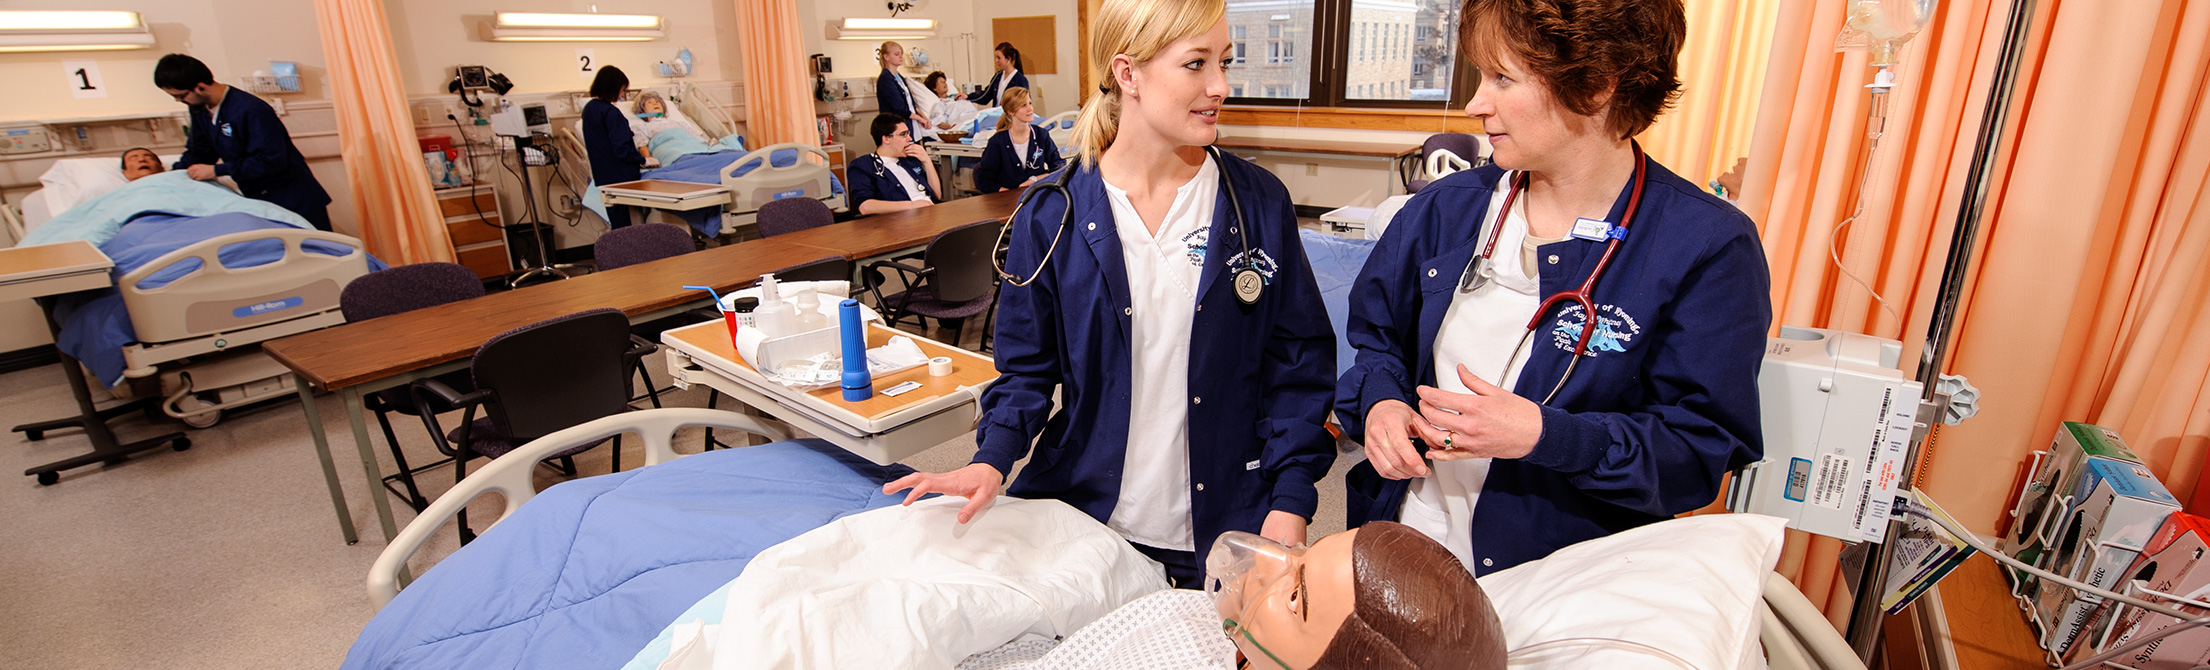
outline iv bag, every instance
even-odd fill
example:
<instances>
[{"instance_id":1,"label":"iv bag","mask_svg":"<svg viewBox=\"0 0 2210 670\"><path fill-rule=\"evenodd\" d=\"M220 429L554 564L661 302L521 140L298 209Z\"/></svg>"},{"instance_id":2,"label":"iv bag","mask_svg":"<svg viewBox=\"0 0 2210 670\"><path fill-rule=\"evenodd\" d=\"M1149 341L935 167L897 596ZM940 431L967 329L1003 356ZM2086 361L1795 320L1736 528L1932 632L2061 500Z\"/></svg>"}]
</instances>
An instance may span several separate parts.
<instances>
[{"instance_id":1,"label":"iv bag","mask_svg":"<svg viewBox=\"0 0 2210 670\"><path fill-rule=\"evenodd\" d=\"M1836 51L1869 51L1871 58L1870 66L1881 67L1893 65L1902 47L1927 25L1936 10L1936 0L1852 0L1847 7L1847 21L1836 41Z\"/></svg>"}]
</instances>

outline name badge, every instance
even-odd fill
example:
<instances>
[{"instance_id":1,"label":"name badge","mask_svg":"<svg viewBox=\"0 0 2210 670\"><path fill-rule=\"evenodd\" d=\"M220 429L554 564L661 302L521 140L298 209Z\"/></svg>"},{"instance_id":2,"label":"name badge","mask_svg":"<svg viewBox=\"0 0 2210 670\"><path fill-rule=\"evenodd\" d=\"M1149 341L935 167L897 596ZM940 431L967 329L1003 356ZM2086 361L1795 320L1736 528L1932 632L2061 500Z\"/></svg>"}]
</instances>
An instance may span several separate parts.
<instances>
[{"instance_id":1,"label":"name badge","mask_svg":"<svg viewBox=\"0 0 2210 670\"><path fill-rule=\"evenodd\" d=\"M1573 225L1570 235L1575 238L1591 241L1605 241L1612 225L1607 221L1587 218L1578 218Z\"/></svg>"}]
</instances>

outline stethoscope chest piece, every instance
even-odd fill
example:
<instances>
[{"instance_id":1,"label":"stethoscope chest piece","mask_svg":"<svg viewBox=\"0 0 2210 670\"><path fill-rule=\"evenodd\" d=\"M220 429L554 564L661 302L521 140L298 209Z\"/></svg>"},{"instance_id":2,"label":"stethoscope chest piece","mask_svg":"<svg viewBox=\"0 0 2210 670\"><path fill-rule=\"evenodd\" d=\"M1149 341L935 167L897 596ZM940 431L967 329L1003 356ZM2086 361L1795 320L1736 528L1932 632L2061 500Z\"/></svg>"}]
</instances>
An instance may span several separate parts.
<instances>
[{"instance_id":1,"label":"stethoscope chest piece","mask_svg":"<svg viewBox=\"0 0 2210 670\"><path fill-rule=\"evenodd\" d=\"M1264 278L1256 269L1246 268L1235 273L1232 282L1237 299L1245 305L1254 305L1262 295L1264 284Z\"/></svg>"}]
</instances>

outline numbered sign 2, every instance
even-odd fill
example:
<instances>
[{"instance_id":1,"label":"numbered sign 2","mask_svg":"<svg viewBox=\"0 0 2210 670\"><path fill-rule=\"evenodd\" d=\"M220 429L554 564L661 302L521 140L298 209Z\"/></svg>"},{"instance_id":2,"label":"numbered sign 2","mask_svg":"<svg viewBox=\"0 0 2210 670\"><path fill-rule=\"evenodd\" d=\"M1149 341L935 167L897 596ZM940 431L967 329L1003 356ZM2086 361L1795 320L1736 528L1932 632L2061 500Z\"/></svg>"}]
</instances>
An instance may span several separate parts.
<instances>
[{"instance_id":1,"label":"numbered sign 2","mask_svg":"<svg viewBox=\"0 0 2210 670\"><path fill-rule=\"evenodd\" d=\"M62 64L67 84L75 99L85 99L108 98L108 92L104 85L97 61L93 60L64 60Z\"/></svg>"},{"instance_id":2,"label":"numbered sign 2","mask_svg":"<svg viewBox=\"0 0 2210 670\"><path fill-rule=\"evenodd\" d=\"M598 65L593 49L575 49L576 63L580 77L584 79L592 79L596 77Z\"/></svg>"}]
</instances>

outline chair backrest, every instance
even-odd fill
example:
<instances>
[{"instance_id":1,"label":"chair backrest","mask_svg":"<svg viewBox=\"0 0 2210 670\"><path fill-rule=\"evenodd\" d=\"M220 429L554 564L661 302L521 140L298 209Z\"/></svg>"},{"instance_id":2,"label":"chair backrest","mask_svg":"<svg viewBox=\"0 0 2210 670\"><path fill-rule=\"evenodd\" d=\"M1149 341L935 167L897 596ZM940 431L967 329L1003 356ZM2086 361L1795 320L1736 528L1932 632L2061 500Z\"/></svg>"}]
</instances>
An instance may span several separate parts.
<instances>
[{"instance_id":1,"label":"chair backrest","mask_svg":"<svg viewBox=\"0 0 2210 670\"><path fill-rule=\"evenodd\" d=\"M776 270L773 273L779 281L848 281L853 277L851 261L839 256L828 256Z\"/></svg>"},{"instance_id":2,"label":"chair backrest","mask_svg":"<svg viewBox=\"0 0 2210 670\"><path fill-rule=\"evenodd\" d=\"M769 201L761 205L756 214L757 229L763 237L798 231L834 223L834 214L824 202L810 198L796 197Z\"/></svg>"},{"instance_id":3,"label":"chair backrest","mask_svg":"<svg viewBox=\"0 0 2210 670\"><path fill-rule=\"evenodd\" d=\"M453 263L431 262L398 266L366 274L353 280L342 289L339 302L341 311L348 322L356 322L482 296L484 292L482 281L469 268Z\"/></svg>"},{"instance_id":4,"label":"chair backrest","mask_svg":"<svg viewBox=\"0 0 2210 670\"><path fill-rule=\"evenodd\" d=\"M924 252L924 264L936 271L929 281L938 301L963 302L983 297L993 288L996 277L991 259L996 247L1000 222L989 220L960 226L941 233L931 240Z\"/></svg>"},{"instance_id":5,"label":"chair backrest","mask_svg":"<svg viewBox=\"0 0 2210 670\"><path fill-rule=\"evenodd\" d=\"M601 307L523 326L493 337L476 351L471 370L476 386L494 394L485 411L501 432L516 443L532 440L569 427L624 411L627 400L625 354L629 347L629 321L621 311Z\"/></svg>"},{"instance_id":6,"label":"chair backrest","mask_svg":"<svg viewBox=\"0 0 2210 670\"><path fill-rule=\"evenodd\" d=\"M694 251L695 247L688 232L679 226L670 224L640 224L610 230L599 237L594 244L594 256L598 269L602 271L671 257Z\"/></svg>"},{"instance_id":7,"label":"chair backrest","mask_svg":"<svg viewBox=\"0 0 2210 670\"><path fill-rule=\"evenodd\" d=\"M1422 152L1429 179L1438 179L1448 174L1480 165L1480 142L1473 135L1464 133L1436 133L1423 141Z\"/></svg>"}]
</instances>

